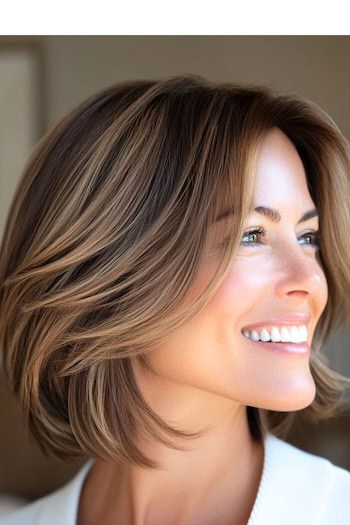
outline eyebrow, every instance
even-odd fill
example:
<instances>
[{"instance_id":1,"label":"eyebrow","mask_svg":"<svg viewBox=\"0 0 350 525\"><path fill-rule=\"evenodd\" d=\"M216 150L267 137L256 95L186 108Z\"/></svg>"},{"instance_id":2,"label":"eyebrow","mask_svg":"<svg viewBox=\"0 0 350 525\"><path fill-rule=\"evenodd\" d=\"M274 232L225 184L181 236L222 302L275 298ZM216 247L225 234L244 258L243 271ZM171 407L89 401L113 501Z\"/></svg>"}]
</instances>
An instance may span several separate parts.
<instances>
[{"instance_id":1,"label":"eyebrow","mask_svg":"<svg viewBox=\"0 0 350 525\"><path fill-rule=\"evenodd\" d=\"M269 207L263 206L255 207L253 211L258 213L264 216L272 222L277 223L281 221L281 214L276 209ZM319 216L318 210L314 208L304 213L300 219L299 218L298 224L306 221L316 216ZM224 212L217 217L215 223L225 218L234 213L232 209L231 209Z\"/></svg>"}]
</instances>

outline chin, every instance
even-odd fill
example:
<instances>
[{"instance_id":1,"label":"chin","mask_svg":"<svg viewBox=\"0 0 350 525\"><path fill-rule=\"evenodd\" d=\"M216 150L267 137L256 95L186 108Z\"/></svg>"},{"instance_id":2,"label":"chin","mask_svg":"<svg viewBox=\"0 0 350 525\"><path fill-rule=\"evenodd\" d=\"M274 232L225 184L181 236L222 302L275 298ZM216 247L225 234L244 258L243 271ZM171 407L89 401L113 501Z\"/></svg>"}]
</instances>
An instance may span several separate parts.
<instances>
[{"instance_id":1,"label":"chin","mask_svg":"<svg viewBox=\"0 0 350 525\"><path fill-rule=\"evenodd\" d=\"M279 392L275 391L270 393L271 397L270 397L264 401L261 396L258 403L247 403L251 406L268 410L283 412L291 412L301 410L311 405L315 398L316 394L316 388L315 383L312 381L306 384L300 385L298 389L294 384L294 388L286 388Z\"/></svg>"},{"instance_id":2,"label":"chin","mask_svg":"<svg viewBox=\"0 0 350 525\"><path fill-rule=\"evenodd\" d=\"M300 391L296 391L289 397L285 399L281 399L276 403L276 407L272 409L275 410L288 412L301 410L311 405L315 398L316 394L316 388L314 384L307 389L300 389Z\"/></svg>"}]
</instances>

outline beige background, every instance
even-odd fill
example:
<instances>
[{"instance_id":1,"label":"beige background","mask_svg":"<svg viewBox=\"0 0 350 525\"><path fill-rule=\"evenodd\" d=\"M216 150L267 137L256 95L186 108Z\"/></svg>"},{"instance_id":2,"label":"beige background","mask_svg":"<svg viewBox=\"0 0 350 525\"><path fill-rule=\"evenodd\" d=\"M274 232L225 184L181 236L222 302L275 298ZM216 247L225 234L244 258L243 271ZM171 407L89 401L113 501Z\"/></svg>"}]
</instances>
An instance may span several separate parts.
<instances>
[{"instance_id":1,"label":"beige background","mask_svg":"<svg viewBox=\"0 0 350 525\"><path fill-rule=\"evenodd\" d=\"M1 82L0 95L0 196L0 237L2 234L8 205L13 195L16 186L18 174L22 171L24 162L31 150L39 132L37 115L38 115L37 97L38 85L37 81L40 71L39 56L33 46L0 46L0 78Z\"/></svg>"},{"instance_id":2,"label":"beige background","mask_svg":"<svg viewBox=\"0 0 350 525\"><path fill-rule=\"evenodd\" d=\"M109 84L131 78L156 78L181 73L196 73L215 80L265 84L284 92L293 92L312 99L328 112L346 137L350 137L349 87L350 83L350 37L226 36L129 36L113 37L48 37L0 38L0 52L10 45L34 46L40 57L37 91L33 95L33 106L26 104L28 113L35 107L31 147L46 130L84 98ZM0 491L8 491L31 498L47 493L68 480L85 459L64 463L44 458L35 444L30 442L25 436L17 406L2 379L0 386ZM349 444L350 418L345 416L325 424L296 429L288 440L304 449L329 458L335 463L350 469L350 449ZM9 202L27 155L28 144L18 149L20 130L14 124L11 111L7 111L7 119L0 119L0 138L16 146L11 152L16 159L0 165L0 186L1 192L0 209L1 231ZM350 328L341 333L334 334L326 347L333 367L350 377ZM4 111L4 79L0 70L0 111ZM16 93L16 97L23 101L30 93Z\"/></svg>"}]
</instances>

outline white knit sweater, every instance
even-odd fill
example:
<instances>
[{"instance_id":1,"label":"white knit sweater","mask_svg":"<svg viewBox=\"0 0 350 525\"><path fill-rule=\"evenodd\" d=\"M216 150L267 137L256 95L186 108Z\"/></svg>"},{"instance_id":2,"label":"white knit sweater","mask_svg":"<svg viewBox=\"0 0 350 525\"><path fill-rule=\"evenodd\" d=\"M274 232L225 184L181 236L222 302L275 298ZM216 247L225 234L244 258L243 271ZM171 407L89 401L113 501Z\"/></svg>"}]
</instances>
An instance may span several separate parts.
<instances>
[{"instance_id":1,"label":"white knit sweater","mask_svg":"<svg viewBox=\"0 0 350 525\"><path fill-rule=\"evenodd\" d=\"M247 525L350 525L350 472L335 465L326 459L303 451L268 433L265 440L265 456L262 476L254 506ZM76 525L78 506L83 483L94 462L90 459L70 482L60 489L10 514L0 517L0 525Z\"/></svg>"}]
</instances>

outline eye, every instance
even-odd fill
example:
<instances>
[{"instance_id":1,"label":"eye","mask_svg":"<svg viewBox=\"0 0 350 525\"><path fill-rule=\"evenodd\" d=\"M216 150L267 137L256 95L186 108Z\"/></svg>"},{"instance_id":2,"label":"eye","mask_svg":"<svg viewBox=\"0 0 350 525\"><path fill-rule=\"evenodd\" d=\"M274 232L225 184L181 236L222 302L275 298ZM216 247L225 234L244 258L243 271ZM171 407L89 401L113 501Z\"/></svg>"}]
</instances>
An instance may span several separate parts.
<instances>
[{"instance_id":1,"label":"eye","mask_svg":"<svg viewBox=\"0 0 350 525\"><path fill-rule=\"evenodd\" d=\"M319 250L321 246L321 237L320 230L307 232L299 238L307 240L303 244L311 246L317 250ZM242 238L243 239L248 236L251 238L262 239L266 237L267 231L264 226L261 225L256 228L249 230L245 232ZM241 245L245 246L256 247L264 243L258 242L252 242L248 240L242 240ZM228 239L226 239L222 242L217 244L218 247L224 247L227 243Z\"/></svg>"},{"instance_id":2,"label":"eye","mask_svg":"<svg viewBox=\"0 0 350 525\"><path fill-rule=\"evenodd\" d=\"M255 236L265 237L267 233L267 229L262 226L260 226L255 229L251 230L250 230L244 233L243 238L246 236L250 236L257 235ZM242 244L246 246L258 246L260 243L245 241L241 241L241 245Z\"/></svg>"},{"instance_id":3,"label":"eye","mask_svg":"<svg viewBox=\"0 0 350 525\"><path fill-rule=\"evenodd\" d=\"M303 235L302 238L310 239L312 240L308 243L305 244L309 244L313 246L317 249L320 249L321 247L321 235L319 230L315 231L309 232Z\"/></svg>"},{"instance_id":4,"label":"eye","mask_svg":"<svg viewBox=\"0 0 350 525\"><path fill-rule=\"evenodd\" d=\"M311 240L302 244L310 245L318 250L321 246L321 237L320 230L312 231L308 232L300 237L302 239ZM252 230L245 232L243 238L247 235L253 235L263 238L267 235L267 230L261 224L260 226ZM258 242L251 242L242 240L241 243L245 246L258 246L262 243Z\"/></svg>"}]
</instances>

